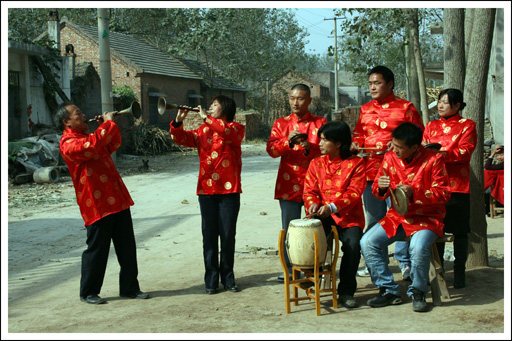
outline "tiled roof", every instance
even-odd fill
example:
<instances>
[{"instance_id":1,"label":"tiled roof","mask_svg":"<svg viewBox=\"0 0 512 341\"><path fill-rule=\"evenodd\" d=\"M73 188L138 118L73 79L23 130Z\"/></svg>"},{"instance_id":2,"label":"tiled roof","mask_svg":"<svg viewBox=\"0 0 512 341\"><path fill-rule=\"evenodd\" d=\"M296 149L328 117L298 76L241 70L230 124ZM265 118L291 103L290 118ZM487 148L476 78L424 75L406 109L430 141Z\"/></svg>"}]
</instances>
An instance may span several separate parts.
<instances>
[{"instance_id":1,"label":"tiled roof","mask_svg":"<svg viewBox=\"0 0 512 341\"><path fill-rule=\"evenodd\" d=\"M175 77L194 79L201 79L201 77L192 71L186 66L168 54L159 50L145 41L132 36L110 31L110 49L123 57L142 72L147 73ZM94 40L98 42L98 31L97 27L85 26L72 23L63 18L62 22L71 25L87 35Z\"/></svg>"},{"instance_id":2,"label":"tiled roof","mask_svg":"<svg viewBox=\"0 0 512 341\"><path fill-rule=\"evenodd\" d=\"M241 86L230 80L225 77L220 70L214 68L214 72L213 87L215 89L227 90L238 91L246 92L248 90L245 87ZM207 74L207 68L205 64L198 62L194 60L181 58L176 58L183 63L189 68L199 75L201 75L203 79L202 84L207 87L210 87L209 82L210 84L209 78Z\"/></svg>"}]
</instances>

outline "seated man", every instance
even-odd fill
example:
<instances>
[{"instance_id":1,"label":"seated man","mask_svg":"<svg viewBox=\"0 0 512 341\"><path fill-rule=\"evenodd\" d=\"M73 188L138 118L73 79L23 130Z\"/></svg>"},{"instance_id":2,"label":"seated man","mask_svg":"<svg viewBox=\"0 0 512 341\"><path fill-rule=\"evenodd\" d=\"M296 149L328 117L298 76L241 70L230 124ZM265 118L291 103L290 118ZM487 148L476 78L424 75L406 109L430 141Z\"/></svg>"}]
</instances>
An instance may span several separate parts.
<instances>
[{"instance_id":1,"label":"seated man","mask_svg":"<svg viewBox=\"0 0 512 341\"><path fill-rule=\"evenodd\" d=\"M405 193L408 199L408 210L402 217L393 206L384 217L361 238L361 249L370 273L372 282L380 288L379 294L366 303L372 307L383 307L388 305L401 303L399 287L395 282L389 266L387 246L407 236L411 236L409 250L411 258L411 281L407 293L412 299L413 311L427 311L425 295L428 290L430 259L430 244L443 234L443 220L446 213L445 206L450 197L448 176L441 154L436 151L430 150L421 145L423 132L419 127L412 123L403 123L392 131L392 151L387 152L375 179L372 190L373 195L383 200L390 196L390 191L400 187Z\"/></svg>"}]
</instances>

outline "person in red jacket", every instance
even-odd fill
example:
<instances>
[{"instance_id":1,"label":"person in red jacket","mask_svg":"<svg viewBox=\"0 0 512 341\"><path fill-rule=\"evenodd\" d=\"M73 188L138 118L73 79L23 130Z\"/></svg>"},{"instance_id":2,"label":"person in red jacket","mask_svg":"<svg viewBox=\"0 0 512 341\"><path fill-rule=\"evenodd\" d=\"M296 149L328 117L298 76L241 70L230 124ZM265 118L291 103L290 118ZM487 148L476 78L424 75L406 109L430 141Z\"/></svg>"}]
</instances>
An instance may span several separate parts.
<instances>
[{"instance_id":1,"label":"person in red jacket","mask_svg":"<svg viewBox=\"0 0 512 341\"><path fill-rule=\"evenodd\" d=\"M364 159L353 155L350 151L351 140L350 127L344 122L333 122L325 123L318 131L320 138L320 148L322 155L312 160L306 173L303 197L307 214L313 214L321 220L327 236L331 233L331 226L335 225L339 234L341 242L341 249L343 254L339 270L338 294L340 303L349 308L354 308L358 306L354 296L357 287L356 274L361 255L360 250L360 241L365 222L364 214L361 196L366 183Z\"/></svg>"},{"instance_id":2,"label":"person in red jacket","mask_svg":"<svg viewBox=\"0 0 512 341\"><path fill-rule=\"evenodd\" d=\"M379 294L366 303L372 307L383 307L388 305L401 303L400 287L394 280L389 264L387 249L389 245L408 236L410 240L409 250L411 262L411 281L407 293L412 299L413 311L427 311L425 296L429 289L430 244L443 235L443 222L446 211L445 206L450 196L449 180L442 155L421 145L422 133L421 127L406 121L393 130L392 150L386 153L376 176L377 181L373 183L372 192L377 198L384 199L391 195L390 189L395 191L398 186L405 192L407 199L407 211L401 216L393 206L389 209L384 218L363 235L361 242L361 249L370 273L372 281L380 290Z\"/></svg>"},{"instance_id":3,"label":"person in red jacket","mask_svg":"<svg viewBox=\"0 0 512 341\"><path fill-rule=\"evenodd\" d=\"M121 146L121 133L113 118L117 112L108 112L96 117L99 126L92 134L87 134L88 126L85 116L76 105L64 103L57 107L54 118L57 126L63 133L60 143L60 152L68 167L76 193L77 200L87 233L87 249L83 252L80 288L80 299L86 303L98 304L107 302L99 294L103 283L111 241L113 242L120 267L119 290L121 297L147 299L149 295L141 291L139 286L136 253L136 246L130 209L134 203L111 158L111 154Z\"/></svg>"},{"instance_id":4,"label":"person in red jacket","mask_svg":"<svg viewBox=\"0 0 512 341\"><path fill-rule=\"evenodd\" d=\"M451 198L446 207L446 216L444 220L445 232L454 234L454 288L465 288L465 265L468 254L468 234L470 230L470 160L477 143L476 125L474 121L462 117L460 113L466 105L463 101L463 93L457 89L443 89L438 96L438 111L441 117L440 119L431 121L427 124L423 137L423 143L437 143L441 144L440 153L443 155L450 181ZM438 249L442 264L443 258L445 243L439 243Z\"/></svg>"},{"instance_id":5,"label":"person in red jacket","mask_svg":"<svg viewBox=\"0 0 512 341\"><path fill-rule=\"evenodd\" d=\"M366 216L367 230L384 217L390 204L389 199L385 201L380 200L372 195L372 188L376 174L382 162L384 152L391 147L392 131L403 122L410 122L416 124L423 130L424 125L421 117L412 103L396 96L393 91L394 87L394 74L390 69L384 66L377 66L368 71L368 77L369 91L373 100L361 106L359 118L353 133L351 151L357 153L360 149L369 155L365 156L367 171L366 170L367 182L366 188L363 194L363 199ZM395 247L395 257L400 263L401 272L404 279L409 279L410 267L407 242L396 242ZM365 268L357 272L361 276L369 276L368 270Z\"/></svg>"},{"instance_id":6,"label":"person in red jacket","mask_svg":"<svg viewBox=\"0 0 512 341\"><path fill-rule=\"evenodd\" d=\"M275 191L275 199L279 200L281 211L282 228L287 230L291 220L300 219L303 203L302 198L304 183L304 178L311 160L320 154L318 130L323 124L327 122L325 118L309 113L309 106L312 100L310 89L306 84L296 84L291 89L289 95L289 104L291 108L292 114L278 119L274 122L266 149L268 154L273 158L280 157L280 164L277 177ZM291 266L286 252L285 259L290 271ZM308 137L295 140L299 136L305 133ZM278 277L279 281L284 281L284 274Z\"/></svg>"},{"instance_id":7,"label":"person in red jacket","mask_svg":"<svg viewBox=\"0 0 512 341\"><path fill-rule=\"evenodd\" d=\"M204 122L197 130L187 131L183 129L183 121L188 115L189 109L179 109L176 119L170 123L170 133L172 138L177 144L198 149L200 165L197 192L202 219L203 253L205 269L204 280L207 294L214 294L218 291L219 277L225 289L236 293L239 289L236 283L233 269L234 265L236 225L240 207L241 179L241 142L244 138L245 128L242 124L233 121L236 113L236 102L223 94L214 98L211 102L209 114L199 106L199 112ZM218 256L218 243L219 237L221 246L220 255L220 264Z\"/></svg>"}]
</instances>

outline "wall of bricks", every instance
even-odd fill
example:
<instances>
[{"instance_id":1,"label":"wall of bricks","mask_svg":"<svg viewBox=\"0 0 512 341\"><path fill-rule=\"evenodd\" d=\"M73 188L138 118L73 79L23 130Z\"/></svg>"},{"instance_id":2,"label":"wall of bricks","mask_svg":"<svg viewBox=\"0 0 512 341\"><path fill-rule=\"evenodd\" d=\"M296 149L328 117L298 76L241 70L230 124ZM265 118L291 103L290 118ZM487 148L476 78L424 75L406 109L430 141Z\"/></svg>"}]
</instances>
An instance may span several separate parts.
<instances>
[{"instance_id":1,"label":"wall of bricks","mask_svg":"<svg viewBox=\"0 0 512 341\"><path fill-rule=\"evenodd\" d=\"M351 107L346 107L332 114L332 120L335 121L342 121L348 124L350 128L351 132L353 132L358 120L361 106L353 106Z\"/></svg>"},{"instance_id":2,"label":"wall of bricks","mask_svg":"<svg viewBox=\"0 0 512 341\"><path fill-rule=\"evenodd\" d=\"M261 114L257 113L236 113L234 121L240 123L246 127L244 140L251 140L257 137L261 120ZM193 112L189 112L189 113L183 124L183 128L186 130L194 130L199 128L204 122L198 113Z\"/></svg>"}]
</instances>

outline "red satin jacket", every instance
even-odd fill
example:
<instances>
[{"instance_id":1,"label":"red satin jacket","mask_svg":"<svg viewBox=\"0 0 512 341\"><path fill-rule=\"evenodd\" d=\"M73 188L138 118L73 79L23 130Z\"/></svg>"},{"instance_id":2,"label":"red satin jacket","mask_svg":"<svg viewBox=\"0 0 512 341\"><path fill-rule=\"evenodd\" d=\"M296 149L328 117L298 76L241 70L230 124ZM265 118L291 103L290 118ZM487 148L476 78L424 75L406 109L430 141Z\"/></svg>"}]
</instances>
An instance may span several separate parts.
<instances>
[{"instance_id":1,"label":"red satin jacket","mask_svg":"<svg viewBox=\"0 0 512 341\"><path fill-rule=\"evenodd\" d=\"M241 182L241 170L242 166L241 151L241 142L244 138L245 128L242 124L233 121L229 122L208 115L204 123L198 129L191 131L185 131L182 124L175 128L176 123L173 121L170 125L170 131L171 137L177 144L198 149L200 166L197 189L197 195L204 195L224 194L237 193L242 193Z\"/></svg>"},{"instance_id":2,"label":"red satin jacket","mask_svg":"<svg viewBox=\"0 0 512 341\"><path fill-rule=\"evenodd\" d=\"M427 143L440 143L442 147L440 150L444 156L444 160L450 181L451 192L464 193L470 193L470 162L471 156L476 147L477 137L475 122L469 119L461 117L459 113L447 119L443 118L429 122L426 126L423 137L423 141Z\"/></svg>"},{"instance_id":3,"label":"red satin jacket","mask_svg":"<svg viewBox=\"0 0 512 341\"><path fill-rule=\"evenodd\" d=\"M121 134L117 125L112 121L106 121L99 126L94 133L88 134L72 129L65 129L60 141L60 152L68 167L74 186L78 204L85 226L89 226L98 220L108 215L128 209L134 203L113 162L111 154L121 146Z\"/></svg>"},{"instance_id":4,"label":"red satin jacket","mask_svg":"<svg viewBox=\"0 0 512 341\"><path fill-rule=\"evenodd\" d=\"M360 147L378 148L384 151L387 149L387 143L392 140L392 131L402 123L407 122L411 122L416 124L424 131L424 127L422 119L412 103L398 97L392 93L381 101L373 100L361 106L359 118L353 133L352 141L358 143ZM377 172L381 165L383 159L383 155L374 155L375 150L372 150L369 156L365 156L367 169L366 174L368 181L373 181Z\"/></svg>"},{"instance_id":5,"label":"red satin jacket","mask_svg":"<svg viewBox=\"0 0 512 341\"><path fill-rule=\"evenodd\" d=\"M365 163L364 159L357 156L353 156L343 160L339 156L332 159L327 155L322 155L312 160L306 173L303 198L306 210L309 214L309 207L315 202L319 207L326 204L335 203L338 212L331 214L336 224L344 228L354 226L358 226L363 229L365 225L365 220L361 196L366 185L365 167Z\"/></svg>"},{"instance_id":6,"label":"red satin jacket","mask_svg":"<svg viewBox=\"0 0 512 341\"><path fill-rule=\"evenodd\" d=\"M393 206L388 211L385 217L379 222L385 230L388 237L393 237L399 225L402 224L407 236L411 235L420 230L425 229L431 230L441 237L443 236L444 225L443 221L446 214L445 206L451 195L448 176L442 154L420 146L409 165L404 160L398 159L393 151L387 152L373 184L372 191L374 196L382 200L386 199L390 194L389 188L381 197L377 179L385 173L390 177L390 188L394 190L398 184L410 185L413 190L413 194L408 203L408 212L403 216L399 215Z\"/></svg>"},{"instance_id":7,"label":"red satin jacket","mask_svg":"<svg viewBox=\"0 0 512 341\"><path fill-rule=\"evenodd\" d=\"M320 154L319 144L320 140L317 134L320 127L328 121L324 118L308 112L301 120L295 113L276 120L272 128L270 137L267 143L267 153L274 158L281 157L276 183L275 192L275 199L291 200L297 202L302 202L302 198L304 183L304 178L311 160ZM289 134L294 130L308 134L308 141L310 144L310 151L307 156L301 146L295 145L290 149L288 138Z\"/></svg>"}]
</instances>

